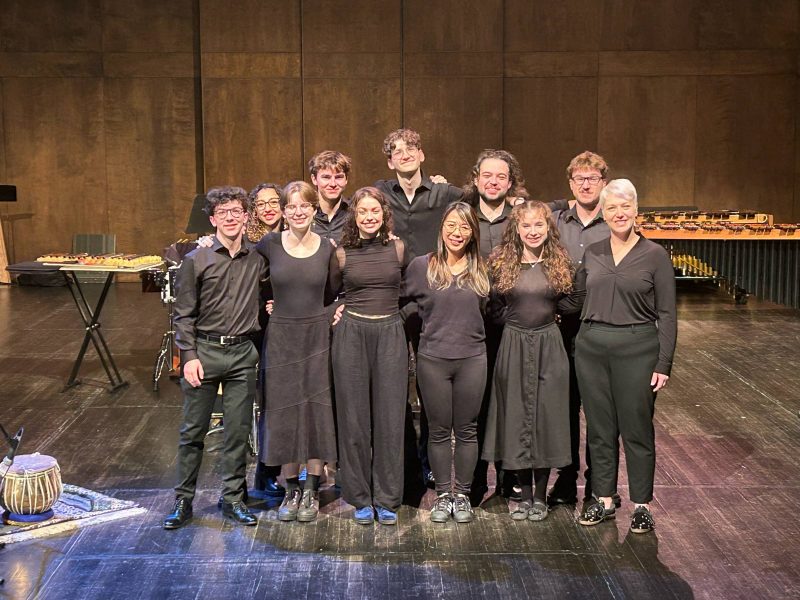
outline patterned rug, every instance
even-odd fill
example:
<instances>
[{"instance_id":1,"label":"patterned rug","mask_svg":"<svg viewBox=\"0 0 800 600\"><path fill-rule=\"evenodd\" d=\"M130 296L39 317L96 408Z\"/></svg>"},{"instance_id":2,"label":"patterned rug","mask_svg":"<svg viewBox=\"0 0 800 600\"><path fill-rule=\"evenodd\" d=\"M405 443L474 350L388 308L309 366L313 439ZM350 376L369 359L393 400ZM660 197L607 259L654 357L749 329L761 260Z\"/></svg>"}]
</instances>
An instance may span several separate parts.
<instances>
[{"instance_id":1,"label":"patterned rug","mask_svg":"<svg viewBox=\"0 0 800 600\"><path fill-rule=\"evenodd\" d=\"M145 513L146 509L131 501L119 500L91 490L64 483L62 495L53 507L54 517L44 522L7 525L0 521L0 543L9 544L71 531L86 526L129 517Z\"/></svg>"}]
</instances>

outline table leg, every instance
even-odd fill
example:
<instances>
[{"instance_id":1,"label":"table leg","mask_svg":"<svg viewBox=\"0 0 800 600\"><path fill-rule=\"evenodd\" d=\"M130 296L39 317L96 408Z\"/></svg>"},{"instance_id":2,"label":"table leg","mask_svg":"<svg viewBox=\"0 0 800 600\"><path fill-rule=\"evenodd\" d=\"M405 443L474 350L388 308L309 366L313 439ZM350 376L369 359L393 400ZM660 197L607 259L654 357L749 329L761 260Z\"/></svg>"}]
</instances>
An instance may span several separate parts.
<instances>
[{"instance_id":1,"label":"table leg","mask_svg":"<svg viewBox=\"0 0 800 600\"><path fill-rule=\"evenodd\" d=\"M90 340L94 346L111 386L110 392L114 392L129 384L123 380L100 328L99 318L113 280L114 272L109 272L100 295L93 310L85 297L76 272L62 271L85 326L85 335L66 385L63 392L81 382L76 377L85 356Z\"/></svg>"}]
</instances>

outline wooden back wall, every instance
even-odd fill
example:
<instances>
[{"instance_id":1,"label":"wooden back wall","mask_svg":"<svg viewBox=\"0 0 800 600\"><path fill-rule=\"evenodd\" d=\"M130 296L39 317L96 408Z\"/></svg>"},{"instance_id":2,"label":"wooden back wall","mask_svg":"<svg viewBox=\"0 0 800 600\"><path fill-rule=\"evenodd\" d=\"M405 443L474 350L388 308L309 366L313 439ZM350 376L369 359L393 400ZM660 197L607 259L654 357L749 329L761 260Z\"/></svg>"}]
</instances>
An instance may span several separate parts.
<instances>
[{"instance_id":1,"label":"wooden back wall","mask_svg":"<svg viewBox=\"0 0 800 600\"><path fill-rule=\"evenodd\" d=\"M320 149L338 149L355 161L348 192L389 175L380 145L388 131L405 125L422 133L428 172L441 173L460 186L481 149L500 146L518 155L533 197L549 200L569 194L564 170L571 157L587 148L601 152L611 164L612 176L632 178L640 192L642 205L696 205L704 209L749 208L775 213L777 221L800 221L800 53L800 12L798 0L434 0L169 0L0 0L0 182L17 184L19 202L0 207L0 214L35 213L14 223L16 260L70 247L73 233L114 233L121 251L154 252L182 236L193 194L215 184L238 184L248 189L259 181L285 181L306 177L305 162Z\"/></svg>"}]
</instances>

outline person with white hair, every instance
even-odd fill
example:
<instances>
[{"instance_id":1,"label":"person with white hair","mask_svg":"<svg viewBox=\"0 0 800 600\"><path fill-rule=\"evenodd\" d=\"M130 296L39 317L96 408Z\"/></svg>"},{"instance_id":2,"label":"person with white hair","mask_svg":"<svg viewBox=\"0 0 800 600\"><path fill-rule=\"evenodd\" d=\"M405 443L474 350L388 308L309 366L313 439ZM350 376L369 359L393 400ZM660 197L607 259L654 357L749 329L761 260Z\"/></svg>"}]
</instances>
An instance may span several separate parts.
<instances>
[{"instance_id":1,"label":"person with white hair","mask_svg":"<svg viewBox=\"0 0 800 600\"><path fill-rule=\"evenodd\" d=\"M638 207L636 189L627 178L610 181L600 194L601 211L610 231L611 238L589 245L577 279L585 280L586 296L575 352L576 372L587 421L587 439L592 459L591 484L595 499L583 512L578 520L581 525L592 526L614 517L616 510L613 500L617 487L620 435L625 449L630 499L635 505L630 528L633 533L647 533L655 527L649 508L652 499L655 464L655 442L653 421L656 393L666 385L670 375L677 334L674 272L670 258L663 247L639 235L634 228Z\"/></svg>"}]
</instances>

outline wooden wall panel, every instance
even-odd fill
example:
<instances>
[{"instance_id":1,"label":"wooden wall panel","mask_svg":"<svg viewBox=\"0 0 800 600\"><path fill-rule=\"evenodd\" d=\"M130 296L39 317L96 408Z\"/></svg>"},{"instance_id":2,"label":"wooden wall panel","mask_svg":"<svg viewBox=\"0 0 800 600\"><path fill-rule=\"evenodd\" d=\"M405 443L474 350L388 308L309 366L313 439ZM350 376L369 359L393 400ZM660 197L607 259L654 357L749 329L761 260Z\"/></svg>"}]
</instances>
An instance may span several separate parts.
<instances>
[{"instance_id":1,"label":"wooden wall panel","mask_svg":"<svg viewBox=\"0 0 800 600\"><path fill-rule=\"evenodd\" d=\"M242 52L251 53L274 52L300 52L300 0L238 0L234 2L227 0L200 0L200 28L203 52Z\"/></svg>"},{"instance_id":2,"label":"wooden wall panel","mask_svg":"<svg viewBox=\"0 0 800 600\"><path fill-rule=\"evenodd\" d=\"M30 260L45 252L70 250L74 233L109 233L103 119L103 88L101 79L79 78L48 79L10 78L3 81L5 142L9 151L6 158L7 178L19 187L16 212L35 212L34 219L21 221L16 225L15 246L17 260Z\"/></svg>"},{"instance_id":3,"label":"wooden wall panel","mask_svg":"<svg viewBox=\"0 0 800 600\"><path fill-rule=\"evenodd\" d=\"M541 51L545 52L566 51L597 51L602 31L603 3L599 2L587 2L583 0L541 0L534 2L527 0L505 0L505 52L528 52Z\"/></svg>"},{"instance_id":4,"label":"wooden wall panel","mask_svg":"<svg viewBox=\"0 0 800 600\"><path fill-rule=\"evenodd\" d=\"M218 185L239 185L248 189L261 180L281 182L302 176L301 165L302 155L300 133L302 129L301 103L302 99L300 79L206 79L203 86L205 179L207 188Z\"/></svg>"},{"instance_id":5,"label":"wooden wall panel","mask_svg":"<svg viewBox=\"0 0 800 600\"><path fill-rule=\"evenodd\" d=\"M697 5L698 33L698 48L709 49L757 48L798 49L798 20L800 16L800 4L795 0L738 0L734 2L727 0L698 0Z\"/></svg>"},{"instance_id":6,"label":"wooden wall panel","mask_svg":"<svg viewBox=\"0 0 800 600\"><path fill-rule=\"evenodd\" d=\"M194 114L193 81L189 79L148 79L112 79L106 81L104 99L106 147L110 230L116 233L118 250L130 252L156 252L183 236L183 230L188 218L195 187Z\"/></svg>"},{"instance_id":7,"label":"wooden wall panel","mask_svg":"<svg viewBox=\"0 0 800 600\"><path fill-rule=\"evenodd\" d=\"M388 132L400 126L401 99L399 78L368 79L313 79L305 81L303 94L304 118L304 171L301 177L310 180L305 163L316 153L323 150L337 150L351 157L353 165L346 194L350 195L359 187L372 184L375 180L387 177L386 161L382 151L382 142Z\"/></svg>"},{"instance_id":8,"label":"wooden wall panel","mask_svg":"<svg viewBox=\"0 0 800 600\"><path fill-rule=\"evenodd\" d=\"M505 147L516 156L520 163L527 182L527 188L532 198L547 201L568 196L570 192L565 173L566 166L575 155L584 150L597 150L597 79L592 77L540 77L509 79L506 84L504 108L505 126Z\"/></svg>"},{"instance_id":9,"label":"wooden wall panel","mask_svg":"<svg viewBox=\"0 0 800 600\"><path fill-rule=\"evenodd\" d=\"M160 0L127 0L123 2L112 0L103 0L103 50L107 52L192 52L194 36L193 0L171 0L167 2Z\"/></svg>"},{"instance_id":10,"label":"wooden wall panel","mask_svg":"<svg viewBox=\"0 0 800 600\"><path fill-rule=\"evenodd\" d=\"M774 213L777 221L785 220L791 217L793 202L794 144L796 93L796 77L781 76L704 77L698 80L696 131L696 189L695 204L705 208L741 208L756 209Z\"/></svg>"},{"instance_id":11,"label":"wooden wall panel","mask_svg":"<svg viewBox=\"0 0 800 600\"><path fill-rule=\"evenodd\" d=\"M102 50L102 8L103 0L51 0L44 2L25 0L1 0L0 5L0 51L34 52L71 51L78 52L93 51L98 52Z\"/></svg>"},{"instance_id":12,"label":"wooden wall panel","mask_svg":"<svg viewBox=\"0 0 800 600\"><path fill-rule=\"evenodd\" d=\"M503 50L503 0L440 0L433 2L426 0L404 0L403 5L403 51L408 52L499 52Z\"/></svg>"},{"instance_id":13,"label":"wooden wall panel","mask_svg":"<svg viewBox=\"0 0 800 600\"><path fill-rule=\"evenodd\" d=\"M302 2L303 53L348 52L393 53L401 51L401 12L400 3L396 0L351 0L346 3L332 0L306 0Z\"/></svg>"},{"instance_id":14,"label":"wooden wall panel","mask_svg":"<svg viewBox=\"0 0 800 600\"><path fill-rule=\"evenodd\" d=\"M503 144L503 81L501 77L461 78L437 79L408 77L406 81L404 96L405 125L421 133L426 156L425 171L430 174L443 174L450 182L462 186L468 178L472 166L479 153L485 148L501 148Z\"/></svg>"},{"instance_id":15,"label":"wooden wall panel","mask_svg":"<svg viewBox=\"0 0 800 600\"><path fill-rule=\"evenodd\" d=\"M600 47L604 50L635 50L694 49L697 45L697 28L696 5L699 0L661 0L646 2L638 0L605 0Z\"/></svg>"},{"instance_id":16,"label":"wooden wall panel","mask_svg":"<svg viewBox=\"0 0 800 600\"><path fill-rule=\"evenodd\" d=\"M598 150L610 161L612 178L623 177L631 179L637 188L640 206L692 205L694 196L696 114L694 108L696 95L696 77L602 77L599 82L598 103Z\"/></svg>"}]
</instances>

